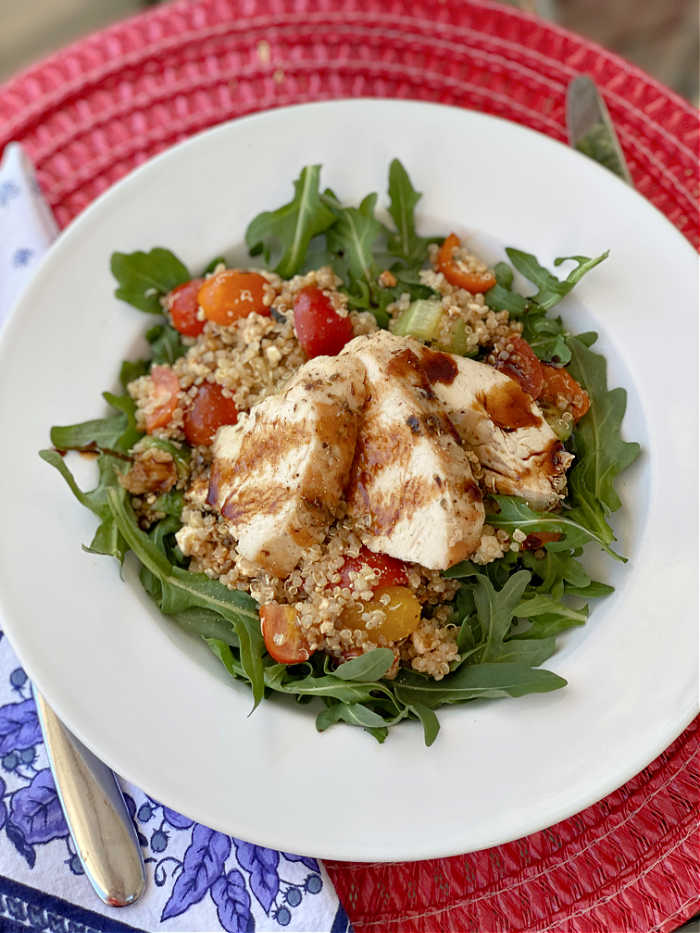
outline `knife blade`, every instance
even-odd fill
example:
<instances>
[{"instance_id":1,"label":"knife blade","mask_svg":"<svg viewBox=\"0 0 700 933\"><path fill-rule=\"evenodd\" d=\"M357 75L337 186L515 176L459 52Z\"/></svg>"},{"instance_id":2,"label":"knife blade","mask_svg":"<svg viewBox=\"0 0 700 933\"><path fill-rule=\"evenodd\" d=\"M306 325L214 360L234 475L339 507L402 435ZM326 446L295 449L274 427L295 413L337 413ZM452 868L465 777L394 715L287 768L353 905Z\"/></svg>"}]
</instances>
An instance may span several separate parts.
<instances>
[{"instance_id":1,"label":"knife blade","mask_svg":"<svg viewBox=\"0 0 700 933\"><path fill-rule=\"evenodd\" d=\"M573 79L568 86L566 104L566 119L570 145L612 171L629 184L633 184L617 135L605 103L592 79L584 74Z\"/></svg>"},{"instance_id":2,"label":"knife blade","mask_svg":"<svg viewBox=\"0 0 700 933\"><path fill-rule=\"evenodd\" d=\"M61 805L79 857L87 876L99 897L109 906L120 907L133 903L143 892L146 880L144 861L134 826L113 772L78 740L60 720L33 684L34 696L50 765Z\"/></svg>"}]
</instances>

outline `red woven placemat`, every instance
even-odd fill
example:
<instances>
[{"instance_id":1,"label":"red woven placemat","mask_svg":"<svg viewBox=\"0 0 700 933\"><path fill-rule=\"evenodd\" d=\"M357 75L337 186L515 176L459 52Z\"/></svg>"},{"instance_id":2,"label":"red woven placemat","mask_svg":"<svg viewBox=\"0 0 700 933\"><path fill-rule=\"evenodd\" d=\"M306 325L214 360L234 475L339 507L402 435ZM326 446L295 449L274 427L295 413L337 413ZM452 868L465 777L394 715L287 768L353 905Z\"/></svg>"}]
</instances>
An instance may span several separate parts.
<instances>
[{"instance_id":1,"label":"red woven placemat","mask_svg":"<svg viewBox=\"0 0 700 933\"><path fill-rule=\"evenodd\" d=\"M0 149L11 140L20 140L37 167L39 179L62 227L104 190L145 159L207 126L254 111L305 101L355 96L401 97L436 101L494 113L565 141L565 89L573 74L589 73L604 93L637 188L698 246L698 114L692 107L642 72L591 43L500 4L465 0L183 0L161 7L81 41L0 87ZM516 842L465 856L423 862L378 865L326 863L356 931L454 931L552 933L668 933L700 908L699 814L700 810L699 719L662 755L619 791L567 821Z\"/></svg>"}]
</instances>

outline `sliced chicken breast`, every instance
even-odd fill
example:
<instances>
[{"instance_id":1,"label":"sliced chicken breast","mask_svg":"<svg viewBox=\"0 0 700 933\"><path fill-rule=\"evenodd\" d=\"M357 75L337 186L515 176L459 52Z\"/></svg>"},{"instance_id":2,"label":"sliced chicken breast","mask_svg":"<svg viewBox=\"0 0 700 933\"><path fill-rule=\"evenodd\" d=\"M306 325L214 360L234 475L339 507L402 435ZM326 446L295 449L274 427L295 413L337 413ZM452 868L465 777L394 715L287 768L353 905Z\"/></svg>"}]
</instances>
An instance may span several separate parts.
<instances>
[{"instance_id":1,"label":"sliced chicken breast","mask_svg":"<svg viewBox=\"0 0 700 933\"><path fill-rule=\"evenodd\" d=\"M534 508L545 509L556 505L564 495L566 488L566 471L574 458L565 449L545 420L538 406L513 379L490 366L467 358L435 353L425 349L422 356L433 389L464 443L474 451L484 469L483 483L489 491L522 497ZM453 361L451 369L443 360L441 373L434 358L440 356ZM434 378L429 375L432 365Z\"/></svg>"},{"instance_id":2,"label":"sliced chicken breast","mask_svg":"<svg viewBox=\"0 0 700 933\"><path fill-rule=\"evenodd\" d=\"M279 577L285 577L294 569L304 549L322 541L343 495L353 459L360 412L365 400L365 369L355 358L319 357L305 364L282 394L266 398L232 426L220 428L213 443L213 460L207 502L226 519L241 555Z\"/></svg>"},{"instance_id":3,"label":"sliced chicken breast","mask_svg":"<svg viewBox=\"0 0 700 933\"><path fill-rule=\"evenodd\" d=\"M366 371L367 398L357 438L357 446L348 495L348 513L366 547L432 569L446 569L473 553L479 542L485 516L481 494L472 474L470 463L453 426L433 392L420 361L421 344L380 331L372 335L354 338L343 350L340 358L360 360Z\"/></svg>"}]
</instances>

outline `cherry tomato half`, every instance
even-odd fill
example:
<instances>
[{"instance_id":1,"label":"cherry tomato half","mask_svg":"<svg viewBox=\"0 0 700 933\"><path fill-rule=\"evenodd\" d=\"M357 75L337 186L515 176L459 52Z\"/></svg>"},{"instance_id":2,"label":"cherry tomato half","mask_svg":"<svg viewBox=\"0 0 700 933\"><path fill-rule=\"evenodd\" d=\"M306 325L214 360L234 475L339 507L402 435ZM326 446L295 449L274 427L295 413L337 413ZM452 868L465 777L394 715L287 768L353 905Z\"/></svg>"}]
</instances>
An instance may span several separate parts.
<instances>
[{"instance_id":1,"label":"cherry tomato half","mask_svg":"<svg viewBox=\"0 0 700 933\"><path fill-rule=\"evenodd\" d=\"M184 431L187 441L192 445L210 445L219 427L236 423L238 416L238 411L233 400L229 397L225 396L220 385L208 382L204 382L199 388L194 400L184 415Z\"/></svg>"},{"instance_id":2,"label":"cherry tomato half","mask_svg":"<svg viewBox=\"0 0 700 933\"><path fill-rule=\"evenodd\" d=\"M270 309L263 303L266 280L259 274L226 269L205 280L198 291L198 301L207 319L221 325L228 325L252 312L264 316L270 316Z\"/></svg>"},{"instance_id":3,"label":"cherry tomato half","mask_svg":"<svg viewBox=\"0 0 700 933\"><path fill-rule=\"evenodd\" d=\"M260 610L261 628L266 649L272 658L279 663L286 664L299 663L308 659L310 654L305 637L298 623L297 612L293 606L279 604L272 602L261 606Z\"/></svg>"},{"instance_id":4,"label":"cherry tomato half","mask_svg":"<svg viewBox=\"0 0 700 933\"><path fill-rule=\"evenodd\" d=\"M375 570L377 577L372 589L384 586L404 586L408 581L404 562L385 554L375 553L363 546L358 557L348 557L340 571L341 586L350 586L350 572L356 572L367 566Z\"/></svg>"},{"instance_id":5,"label":"cherry tomato half","mask_svg":"<svg viewBox=\"0 0 700 933\"><path fill-rule=\"evenodd\" d=\"M586 414L590 407L590 397L583 387L563 368L559 368L546 364L542 364L543 386L539 397L542 402L558 407L560 398L566 400L568 408L571 412L575 421L579 420Z\"/></svg>"},{"instance_id":6,"label":"cherry tomato half","mask_svg":"<svg viewBox=\"0 0 700 933\"><path fill-rule=\"evenodd\" d=\"M362 629L366 627L362 617L365 613L380 610L385 613L385 618L378 627L367 631L368 637L373 641L378 641L380 636L391 642L403 640L419 626L421 615L421 604L409 587L401 586L383 586L377 588L372 599L360 605L355 604L344 611L342 618L343 626L352 629ZM382 596L387 601L382 603Z\"/></svg>"},{"instance_id":7,"label":"cherry tomato half","mask_svg":"<svg viewBox=\"0 0 700 933\"><path fill-rule=\"evenodd\" d=\"M487 291L496 284L495 276L491 273L470 272L460 267L453 254L455 249L460 247L462 241L452 232L444 241L438 252L437 259L437 268L451 285L465 289L473 294Z\"/></svg>"},{"instance_id":8,"label":"cherry tomato half","mask_svg":"<svg viewBox=\"0 0 700 933\"><path fill-rule=\"evenodd\" d=\"M177 287L168 294L166 300L166 305L171 317L173 326L181 335L195 337L202 333L206 322L197 317L199 308L198 295L201 286L204 280L200 278L196 278Z\"/></svg>"},{"instance_id":9,"label":"cherry tomato half","mask_svg":"<svg viewBox=\"0 0 700 933\"><path fill-rule=\"evenodd\" d=\"M177 406L180 385L177 376L170 367L154 365L151 369L150 374L155 390L155 400L157 404L152 408L146 416L146 429L149 434L155 430L168 424Z\"/></svg>"},{"instance_id":10,"label":"cherry tomato half","mask_svg":"<svg viewBox=\"0 0 700 933\"><path fill-rule=\"evenodd\" d=\"M294 323L296 335L308 358L312 358L321 355L336 355L353 337L353 328L349 317L342 317L336 312L327 296L317 286L306 286L297 294L294 304Z\"/></svg>"},{"instance_id":11,"label":"cherry tomato half","mask_svg":"<svg viewBox=\"0 0 700 933\"><path fill-rule=\"evenodd\" d=\"M517 336L508 339L513 348L506 360L497 360L495 368L512 378L534 399L538 398L544 385L544 376L541 363L530 346L523 338Z\"/></svg>"}]
</instances>

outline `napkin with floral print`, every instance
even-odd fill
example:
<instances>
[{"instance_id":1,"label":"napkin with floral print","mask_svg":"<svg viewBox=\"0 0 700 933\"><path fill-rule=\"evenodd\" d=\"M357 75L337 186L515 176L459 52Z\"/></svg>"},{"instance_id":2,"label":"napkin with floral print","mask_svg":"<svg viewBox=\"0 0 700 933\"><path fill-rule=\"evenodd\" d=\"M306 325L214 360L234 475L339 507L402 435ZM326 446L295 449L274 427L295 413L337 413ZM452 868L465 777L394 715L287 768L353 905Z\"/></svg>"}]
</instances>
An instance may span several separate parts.
<instances>
[{"instance_id":1,"label":"napkin with floral print","mask_svg":"<svg viewBox=\"0 0 700 933\"><path fill-rule=\"evenodd\" d=\"M316 859L257 846L196 824L122 780L121 785L142 846L148 874L147 890L139 902L124 909L109 908L98 899L85 876L67 828L52 779L29 682L6 637L0 631L0 930L85 933L127 930L252 933L284 930L314 933L345 933L351 929L328 875ZM0 326L59 230L43 199L31 165L18 145L9 144L0 167Z\"/></svg>"}]
</instances>

